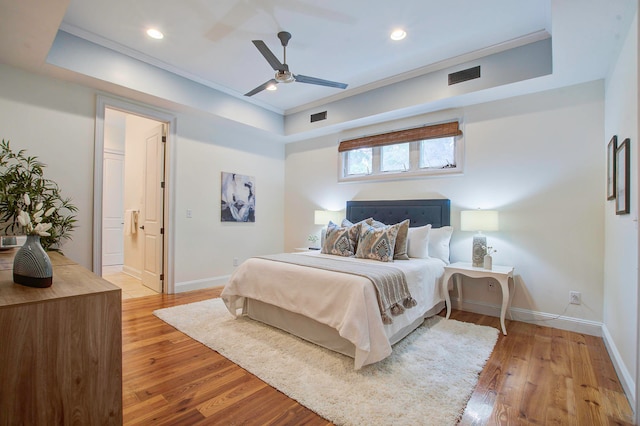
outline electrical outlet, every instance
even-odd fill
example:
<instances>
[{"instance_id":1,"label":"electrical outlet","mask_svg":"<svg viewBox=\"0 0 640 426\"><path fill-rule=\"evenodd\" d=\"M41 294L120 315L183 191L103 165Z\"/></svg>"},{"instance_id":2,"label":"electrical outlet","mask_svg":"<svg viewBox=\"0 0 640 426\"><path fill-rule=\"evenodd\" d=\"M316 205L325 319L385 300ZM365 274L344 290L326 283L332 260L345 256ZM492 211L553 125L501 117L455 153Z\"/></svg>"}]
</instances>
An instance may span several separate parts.
<instances>
[{"instance_id":1,"label":"electrical outlet","mask_svg":"<svg viewBox=\"0 0 640 426\"><path fill-rule=\"evenodd\" d=\"M580 305L581 303L581 293L576 291L570 291L570 303L573 304Z\"/></svg>"},{"instance_id":2,"label":"electrical outlet","mask_svg":"<svg viewBox=\"0 0 640 426\"><path fill-rule=\"evenodd\" d=\"M487 280L487 288L489 292L496 292L496 283L495 281L490 279L491 280Z\"/></svg>"},{"instance_id":3,"label":"electrical outlet","mask_svg":"<svg viewBox=\"0 0 640 426\"><path fill-rule=\"evenodd\" d=\"M239 265L239 261L238 258L233 258L233 266L237 266Z\"/></svg>"},{"instance_id":4,"label":"electrical outlet","mask_svg":"<svg viewBox=\"0 0 640 426\"><path fill-rule=\"evenodd\" d=\"M192 211L191 209L187 209L186 212L186 218L192 218Z\"/></svg>"}]
</instances>

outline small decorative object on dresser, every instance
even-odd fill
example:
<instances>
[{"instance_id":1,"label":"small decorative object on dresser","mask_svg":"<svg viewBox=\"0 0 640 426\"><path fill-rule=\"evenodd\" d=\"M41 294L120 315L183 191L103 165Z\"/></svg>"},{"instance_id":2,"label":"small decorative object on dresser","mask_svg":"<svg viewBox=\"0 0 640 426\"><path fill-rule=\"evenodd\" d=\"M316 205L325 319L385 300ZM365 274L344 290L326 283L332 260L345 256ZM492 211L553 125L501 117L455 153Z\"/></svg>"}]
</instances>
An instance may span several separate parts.
<instances>
[{"instance_id":1,"label":"small decorative object on dresser","mask_svg":"<svg viewBox=\"0 0 640 426\"><path fill-rule=\"evenodd\" d=\"M3 236L1 237L0 238L0 251L2 251L9 250L18 246L17 241L17 237L15 236Z\"/></svg>"},{"instance_id":2,"label":"small decorative object on dresser","mask_svg":"<svg viewBox=\"0 0 640 426\"><path fill-rule=\"evenodd\" d=\"M13 269L13 282L31 287L44 288L52 286L52 279L53 271L51 262L49 257L40 244L40 235L28 235L25 244L19 249L14 258Z\"/></svg>"},{"instance_id":3,"label":"small decorative object on dresser","mask_svg":"<svg viewBox=\"0 0 640 426\"><path fill-rule=\"evenodd\" d=\"M45 211L43 202L38 202L34 207L28 194L25 193L22 197L22 203L20 207L20 212L17 219L27 236L27 239L23 246L19 249L14 258L13 269L13 282L32 287L45 288L51 286L53 270L49 257L43 248L40 242L40 236L50 236L51 223L46 222L51 215L56 209L53 207Z\"/></svg>"},{"instance_id":4,"label":"small decorative object on dresser","mask_svg":"<svg viewBox=\"0 0 640 426\"><path fill-rule=\"evenodd\" d=\"M461 211L461 231L477 231L473 238L472 255L472 263L474 267L483 267L487 244L486 240L486 236L482 234L482 231L498 231L498 212L494 210L479 210Z\"/></svg>"}]
</instances>

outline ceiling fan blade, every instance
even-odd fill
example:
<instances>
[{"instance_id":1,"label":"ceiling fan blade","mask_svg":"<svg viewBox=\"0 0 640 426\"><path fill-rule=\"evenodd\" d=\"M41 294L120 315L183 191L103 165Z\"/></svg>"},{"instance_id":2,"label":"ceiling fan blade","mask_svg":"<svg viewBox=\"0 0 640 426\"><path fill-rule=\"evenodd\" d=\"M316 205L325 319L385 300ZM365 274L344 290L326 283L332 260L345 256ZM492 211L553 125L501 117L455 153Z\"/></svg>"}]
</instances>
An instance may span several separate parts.
<instances>
[{"instance_id":1,"label":"ceiling fan blade","mask_svg":"<svg viewBox=\"0 0 640 426\"><path fill-rule=\"evenodd\" d=\"M263 41L259 40L252 40L253 43L260 52L275 71L287 71L288 67L284 64L282 64L266 45Z\"/></svg>"},{"instance_id":2,"label":"ceiling fan blade","mask_svg":"<svg viewBox=\"0 0 640 426\"><path fill-rule=\"evenodd\" d=\"M245 96L252 96L266 89L268 86L278 84L278 82L274 79L272 79L268 81L250 91L245 94Z\"/></svg>"},{"instance_id":3,"label":"ceiling fan blade","mask_svg":"<svg viewBox=\"0 0 640 426\"><path fill-rule=\"evenodd\" d=\"M337 88L344 89L349 85L343 83L326 80L313 77L306 76L297 74L299 75L294 75L295 81L298 82L318 85Z\"/></svg>"}]
</instances>

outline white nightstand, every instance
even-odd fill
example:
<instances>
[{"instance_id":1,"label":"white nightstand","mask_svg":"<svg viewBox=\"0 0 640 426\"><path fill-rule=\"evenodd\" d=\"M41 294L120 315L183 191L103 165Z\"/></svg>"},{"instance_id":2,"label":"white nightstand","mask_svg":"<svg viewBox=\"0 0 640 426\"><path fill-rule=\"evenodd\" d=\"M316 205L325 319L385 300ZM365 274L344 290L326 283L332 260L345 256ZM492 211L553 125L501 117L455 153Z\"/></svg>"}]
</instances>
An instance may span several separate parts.
<instances>
[{"instance_id":1,"label":"white nightstand","mask_svg":"<svg viewBox=\"0 0 640 426\"><path fill-rule=\"evenodd\" d=\"M446 266L443 278L443 288L447 309L446 319L450 318L451 308L451 304L448 286L450 278L454 277L460 299L462 299L461 294L461 275L473 278L493 278L497 280L502 290L502 304L500 316L500 321L503 334L507 335L505 324L505 316L509 301L509 278L513 283L513 273L514 267L494 265L491 270L480 267L473 267L471 263L457 262Z\"/></svg>"},{"instance_id":2,"label":"white nightstand","mask_svg":"<svg viewBox=\"0 0 640 426\"><path fill-rule=\"evenodd\" d=\"M301 247L300 247L297 247L293 249L296 251L301 252L316 251L320 251L320 248Z\"/></svg>"}]
</instances>

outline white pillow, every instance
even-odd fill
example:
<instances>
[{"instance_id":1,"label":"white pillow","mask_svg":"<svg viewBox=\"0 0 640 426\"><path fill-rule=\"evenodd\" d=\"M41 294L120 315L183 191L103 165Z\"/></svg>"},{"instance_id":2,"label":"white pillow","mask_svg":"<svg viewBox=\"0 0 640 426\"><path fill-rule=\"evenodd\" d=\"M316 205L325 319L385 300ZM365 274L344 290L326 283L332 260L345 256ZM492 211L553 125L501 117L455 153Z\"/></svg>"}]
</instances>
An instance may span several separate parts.
<instances>
[{"instance_id":1,"label":"white pillow","mask_svg":"<svg viewBox=\"0 0 640 426\"><path fill-rule=\"evenodd\" d=\"M450 263L449 258L449 246L453 230L453 226L445 226L438 228L434 228L429 231L428 248L428 253L429 257L442 259L447 265Z\"/></svg>"},{"instance_id":2,"label":"white pillow","mask_svg":"<svg viewBox=\"0 0 640 426\"><path fill-rule=\"evenodd\" d=\"M408 233L408 244L407 253L410 258L428 258L429 256L428 250L429 236L431 224L419 227L409 228Z\"/></svg>"}]
</instances>

